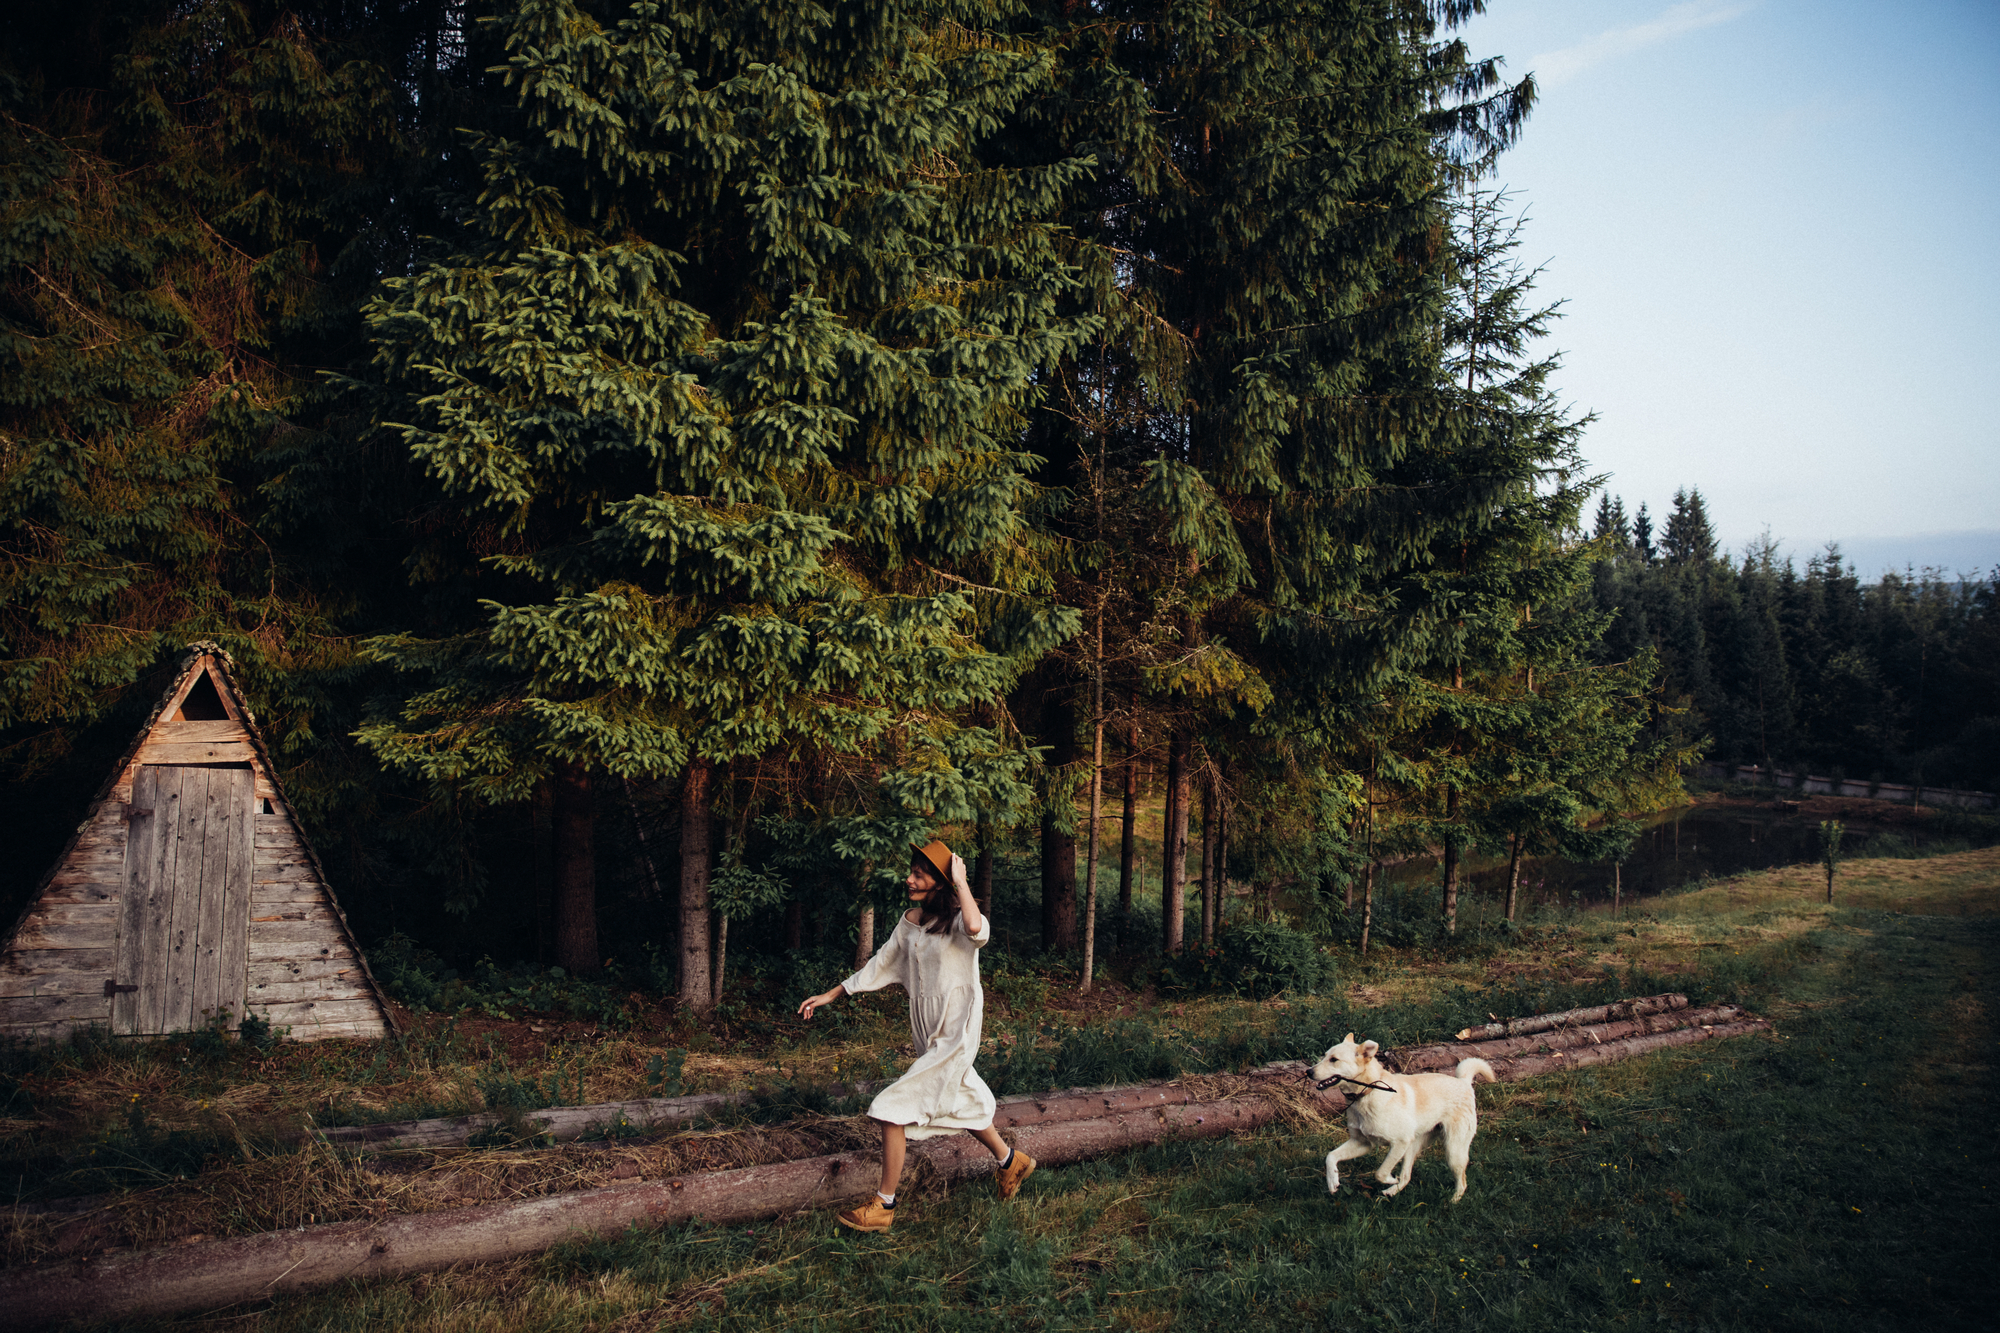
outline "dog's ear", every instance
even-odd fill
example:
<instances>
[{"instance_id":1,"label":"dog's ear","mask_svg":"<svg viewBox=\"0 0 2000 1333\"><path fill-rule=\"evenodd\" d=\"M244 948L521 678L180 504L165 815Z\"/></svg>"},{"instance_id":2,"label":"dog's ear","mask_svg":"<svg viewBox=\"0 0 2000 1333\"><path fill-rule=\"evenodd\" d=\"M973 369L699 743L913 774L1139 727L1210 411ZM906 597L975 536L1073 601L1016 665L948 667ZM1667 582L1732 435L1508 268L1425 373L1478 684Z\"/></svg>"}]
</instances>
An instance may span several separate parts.
<instances>
[{"instance_id":1,"label":"dog's ear","mask_svg":"<svg viewBox=\"0 0 2000 1333\"><path fill-rule=\"evenodd\" d=\"M1354 1041L1354 1035L1351 1031L1345 1035L1341 1044L1346 1045L1352 1045Z\"/></svg>"},{"instance_id":2,"label":"dog's ear","mask_svg":"<svg viewBox=\"0 0 2000 1333\"><path fill-rule=\"evenodd\" d=\"M1381 1048L1376 1041L1371 1040L1364 1043L1361 1049L1361 1054L1366 1058L1372 1059L1378 1052Z\"/></svg>"}]
</instances>

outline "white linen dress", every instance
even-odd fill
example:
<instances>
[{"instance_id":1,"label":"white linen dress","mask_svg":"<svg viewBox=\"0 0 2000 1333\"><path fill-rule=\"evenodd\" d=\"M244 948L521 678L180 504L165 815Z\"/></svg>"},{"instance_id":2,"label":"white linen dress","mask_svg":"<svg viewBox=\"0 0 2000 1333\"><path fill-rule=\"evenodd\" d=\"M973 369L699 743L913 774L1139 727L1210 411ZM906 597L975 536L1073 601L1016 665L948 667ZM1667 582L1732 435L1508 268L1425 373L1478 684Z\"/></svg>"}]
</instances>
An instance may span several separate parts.
<instances>
[{"instance_id":1,"label":"white linen dress","mask_svg":"<svg viewBox=\"0 0 2000 1333\"><path fill-rule=\"evenodd\" d=\"M979 977L978 949L991 939L990 919L984 919L977 934L967 933L962 914L955 917L947 933L931 934L899 913L894 931L868 963L842 983L851 995L900 984L909 996L910 1026L917 1059L903 1075L877 1095L868 1109L869 1118L905 1126L907 1138L918 1139L991 1126L996 1106L994 1095L974 1069L982 1035L983 993Z\"/></svg>"}]
</instances>

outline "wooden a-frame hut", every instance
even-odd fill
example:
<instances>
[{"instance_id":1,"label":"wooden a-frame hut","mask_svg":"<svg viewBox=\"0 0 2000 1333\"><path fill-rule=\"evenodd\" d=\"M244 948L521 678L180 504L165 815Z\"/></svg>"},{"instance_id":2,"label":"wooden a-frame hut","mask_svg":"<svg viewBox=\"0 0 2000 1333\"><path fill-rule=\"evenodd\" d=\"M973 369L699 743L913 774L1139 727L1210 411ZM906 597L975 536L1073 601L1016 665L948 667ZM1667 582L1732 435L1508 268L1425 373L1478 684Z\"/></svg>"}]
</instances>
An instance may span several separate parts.
<instances>
[{"instance_id":1,"label":"wooden a-frame hut","mask_svg":"<svg viewBox=\"0 0 2000 1333\"><path fill-rule=\"evenodd\" d=\"M192 644L175 680L105 784L0 950L0 1036L58 1038L78 1028L100 1026L120 1036L194 1031L221 1015L231 1030L252 1013L300 1039L386 1036L393 1022L317 860L287 803L254 719L233 679L231 659L213 643Z\"/></svg>"}]
</instances>

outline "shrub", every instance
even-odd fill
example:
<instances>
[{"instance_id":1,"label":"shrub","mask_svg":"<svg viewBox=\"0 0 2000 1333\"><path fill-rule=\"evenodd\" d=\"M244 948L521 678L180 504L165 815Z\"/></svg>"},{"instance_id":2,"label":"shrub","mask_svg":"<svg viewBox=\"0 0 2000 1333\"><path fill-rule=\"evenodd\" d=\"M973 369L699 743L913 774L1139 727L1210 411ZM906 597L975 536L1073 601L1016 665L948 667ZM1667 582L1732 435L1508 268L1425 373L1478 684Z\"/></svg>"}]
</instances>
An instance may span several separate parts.
<instances>
[{"instance_id":1,"label":"shrub","mask_svg":"<svg viewBox=\"0 0 2000 1333\"><path fill-rule=\"evenodd\" d=\"M370 955L372 971L384 990L414 1011L456 1014L472 1010L497 1019L512 1018L520 1012L557 1013L615 1028L630 1028L632 1019L625 1006L623 978L614 966L603 981L571 976L558 966L540 970L520 964L505 969L483 958L470 979L463 978L438 955L399 933L389 936ZM658 953L654 950L650 970L657 973Z\"/></svg>"},{"instance_id":2,"label":"shrub","mask_svg":"<svg viewBox=\"0 0 2000 1333\"><path fill-rule=\"evenodd\" d=\"M1314 937L1283 923L1247 921L1230 925L1213 946L1192 946L1162 963L1154 981L1163 993L1195 993L1229 991L1262 1000L1286 991L1307 996L1330 989L1337 983L1334 964Z\"/></svg>"},{"instance_id":3,"label":"shrub","mask_svg":"<svg viewBox=\"0 0 2000 1333\"><path fill-rule=\"evenodd\" d=\"M1234 989L1253 998L1265 998L1286 991L1308 995L1332 988L1337 983L1333 960L1323 952L1315 938L1278 921L1240 923L1232 926L1220 936L1222 962Z\"/></svg>"}]
</instances>

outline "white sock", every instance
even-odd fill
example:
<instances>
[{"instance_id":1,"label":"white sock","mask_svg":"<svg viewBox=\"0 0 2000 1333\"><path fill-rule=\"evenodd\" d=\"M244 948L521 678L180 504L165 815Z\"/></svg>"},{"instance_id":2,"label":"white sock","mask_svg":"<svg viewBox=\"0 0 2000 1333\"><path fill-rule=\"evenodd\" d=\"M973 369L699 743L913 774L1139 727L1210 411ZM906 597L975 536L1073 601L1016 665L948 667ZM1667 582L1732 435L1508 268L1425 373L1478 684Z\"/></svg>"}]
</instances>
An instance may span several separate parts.
<instances>
[{"instance_id":1,"label":"white sock","mask_svg":"<svg viewBox=\"0 0 2000 1333\"><path fill-rule=\"evenodd\" d=\"M1000 1163L1000 1169L1006 1169L1011 1166L1012 1161L1014 1160L1015 1150L1010 1147L1007 1156Z\"/></svg>"},{"instance_id":2,"label":"white sock","mask_svg":"<svg viewBox=\"0 0 2000 1333\"><path fill-rule=\"evenodd\" d=\"M893 1208L895 1204L895 1194L885 1194L878 1190L877 1195L885 1208Z\"/></svg>"}]
</instances>

